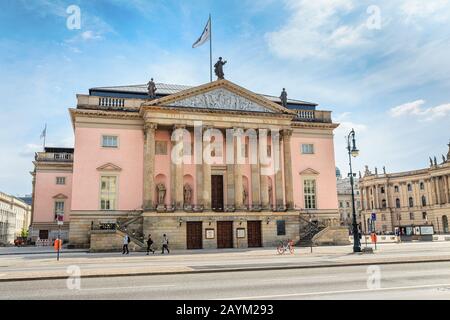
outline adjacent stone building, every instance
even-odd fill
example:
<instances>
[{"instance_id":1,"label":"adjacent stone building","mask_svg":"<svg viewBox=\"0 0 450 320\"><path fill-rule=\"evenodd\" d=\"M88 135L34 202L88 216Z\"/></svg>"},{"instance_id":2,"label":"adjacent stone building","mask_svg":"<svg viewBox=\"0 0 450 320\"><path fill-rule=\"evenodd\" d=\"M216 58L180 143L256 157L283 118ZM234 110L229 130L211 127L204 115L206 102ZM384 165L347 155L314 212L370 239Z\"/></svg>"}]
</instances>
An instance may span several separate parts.
<instances>
[{"instance_id":1,"label":"adjacent stone building","mask_svg":"<svg viewBox=\"0 0 450 320\"><path fill-rule=\"evenodd\" d=\"M449 233L450 201L450 143L447 156L442 155L442 160L438 162L436 157L430 159L430 166L424 169L395 173L386 173L384 169L382 174L376 170L374 174L366 167L364 176L358 181L362 199L363 215L366 231L372 213L376 213L376 230L387 233L393 233L396 227L409 234L415 227L426 226L433 226L436 233Z\"/></svg>"},{"instance_id":2,"label":"adjacent stone building","mask_svg":"<svg viewBox=\"0 0 450 320\"><path fill-rule=\"evenodd\" d=\"M342 178L339 169L336 169L337 174L336 175L338 203L339 214L341 223L341 225L346 226L350 231L352 230L353 216L353 205L352 201L350 177ZM355 205L357 217L357 222L361 224L361 206L360 193L358 179L354 178L354 191Z\"/></svg>"},{"instance_id":3,"label":"adjacent stone building","mask_svg":"<svg viewBox=\"0 0 450 320\"><path fill-rule=\"evenodd\" d=\"M18 198L0 192L0 244L13 244L15 239L21 236L22 231L28 231L30 225L31 213L31 206Z\"/></svg>"},{"instance_id":4,"label":"adjacent stone building","mask_svg":"<svg viewBox=\"0 0 450 320\"><path fill-rule=\"evenodd\" d=\"M77 108L69 109L75 138L75 149L48 148L36 155L33 177L34 192L33 237L51 237L58 228L56 219L64 220L63 228L71 246L103 250L107 244L120 243L124 232L130 234L134 244L143 245L143 240L150 232L158 245L163 234L169 235L171 247L186 249L254 247L276 245L281 240L291 239L299 240L301 225L311 217L325 225L332 226L339 225L336 188L333 131L338 126L331 120L331 112L318 110L316 104L288 98L286 108L278 97L254 93L229 81L223 79L194 87L156 83L156 94L149 95L145 85L93 88L86 94L77 94Z\"/></svg>"}]
</instances>

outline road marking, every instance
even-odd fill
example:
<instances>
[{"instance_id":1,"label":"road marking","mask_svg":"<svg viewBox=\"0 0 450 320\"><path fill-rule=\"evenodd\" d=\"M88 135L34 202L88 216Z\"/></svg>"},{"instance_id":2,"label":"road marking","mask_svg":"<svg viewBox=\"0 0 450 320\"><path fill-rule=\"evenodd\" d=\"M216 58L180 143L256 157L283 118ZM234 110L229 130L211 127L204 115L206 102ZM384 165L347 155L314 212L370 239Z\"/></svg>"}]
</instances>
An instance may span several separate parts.
<instances>
[{"instance_id":1,"label":"road marking","mask_svg":"<svg viewBox=\"0 0 450 320\"><path fill-rule=\"evenodd\" d=\"M114 287L96 288L83 288L79 291L87 291L106 290L117 290L132 289L134 290L142 288L157 288L170 287L174 287L177 285L155 285L153 286L142 286L124 287Z\"/></svg>"},{"instance_id":2,"label":"road marking","mask_svg":"<svg viewBox=\"0 0 450 320\"><path fill-rule=\"evenodd\" d=\"M355 293L369 292L390 291L412 289L430 288L437 287L445 287L450 286L450 284L432 284L430 285L413 286L397 287L384 288L374 289L363 289L347 290L335 291L313 292L302 293L284 294L275 295L255 296L239 297L227 298L213 299L216 300L235 300L258 299L262 299L284 297L305 296L328 295L336 294Z\"/></svg>"}]
</instances>

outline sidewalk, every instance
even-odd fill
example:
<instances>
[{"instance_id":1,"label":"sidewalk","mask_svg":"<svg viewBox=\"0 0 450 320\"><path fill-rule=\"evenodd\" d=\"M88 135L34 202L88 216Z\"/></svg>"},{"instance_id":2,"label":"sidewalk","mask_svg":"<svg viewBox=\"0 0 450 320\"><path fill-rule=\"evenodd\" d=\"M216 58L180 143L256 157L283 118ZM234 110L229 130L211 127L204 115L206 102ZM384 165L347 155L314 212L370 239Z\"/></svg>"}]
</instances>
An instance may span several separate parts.
<instances>
[{"instance_id":1,"label":"sidewalk","mask_svg":"<svg viewBox=\"0 0 450 320\"><path fill-rule=\"evenodd\" d=\"M68 267L75 266L79 268L82 277L102 277L191 273L246 271L251 270L267 270L315 268L367 265L450 261L450 243L412 243L410 244L389 244L379 245L377 251L373 254L352 254L352 246L328 247L315 247L312 254L309 248L296 248L295 255L277 255L274 248L217 250L181 251L168 255L157 254L148 256L141 252L137 252L124 256L120 253L103 253L93 254L82 252L75 254L68 254L63 249L60 262L56 261L55 256L46 254L42 256L36 255L8 255L0 257L0 281L38 280L49 279L65 279L69 276Z\"/></svg>"},{"instance_id":2,"label":"sidewalk","mask_svg":"<svg viewBox=\"0 0 450 320\"><path fill-rule=\"evenodd\" d=\"M9 247L0 247L0 256L9 255L35 254L44 254L53 253L55 252L53 247L42 247L30 246L18 247L13 246ZM65 253L70 253L87 252L90 250L86 249L64 249Z\"/></svg>"}]
</instances>

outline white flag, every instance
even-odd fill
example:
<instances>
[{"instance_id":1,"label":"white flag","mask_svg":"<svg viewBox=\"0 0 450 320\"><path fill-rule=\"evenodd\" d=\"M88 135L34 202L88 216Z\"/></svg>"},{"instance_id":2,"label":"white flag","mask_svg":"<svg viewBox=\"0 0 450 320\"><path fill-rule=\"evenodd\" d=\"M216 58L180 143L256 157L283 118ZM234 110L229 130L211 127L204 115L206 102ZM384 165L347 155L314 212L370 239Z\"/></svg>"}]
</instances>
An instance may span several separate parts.
<instances>
[{"instance_id":1,"label":"white flag","mask_svg":"<svg viewBox=\"0 0 450 320\"><path fill-rule=\"evenodd\" d=\"M47 125L45 125L45 127L41 134L40 139L41 137L41 139L46 137L46 133Z\"/></svg>"},{"instance_id":2,"label":"white flag","mask_svg":"<svg viewBox=\"0 0 450 320\"><path fill-rule=\"evenodd\" d=\"M202 45L203 44L210 38L211 32L211 18L209 18L207 23L202 34L199 38L192 46L192 48L195 48Z\"/></svg>"}]
</instances>

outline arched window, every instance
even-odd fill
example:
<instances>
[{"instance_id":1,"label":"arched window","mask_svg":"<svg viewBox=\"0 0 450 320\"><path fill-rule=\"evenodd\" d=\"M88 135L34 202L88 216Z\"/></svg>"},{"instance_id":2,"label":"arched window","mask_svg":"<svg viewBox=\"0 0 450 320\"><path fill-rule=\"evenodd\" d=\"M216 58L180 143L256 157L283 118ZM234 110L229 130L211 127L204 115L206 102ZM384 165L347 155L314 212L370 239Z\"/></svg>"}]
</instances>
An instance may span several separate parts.
<instances>
[{"instance_id":1,"label":"arched window","mask_svg":"<svg viewBox=\"0 0 450 320\"><path fill-rule=\"evenodd\" d=\"M396 200L396 208L400 208L401 207L400 200L398 197Z\"/></svg>"},{"instance_id":2,"label":"arched window","mask_svg":"<svg viewBox=\"0 0 450 320\"><path fill-rule=\"evenodd\" d=\"M409 197L409 207L413 207L414 206L414 202L412 197Z\"/></svg>"},{"instance_id":3,"label":"arched window","mask_svg":"<svg viewBox=\"0 0 450 320\"><path fill-rule=\"evenodd\" d=\"M381 187L381 193L384 194L385 192L385 191L384 187Z\"/></svg>"},{"instance_id":4,"label":"arched window","mask_svg":"<svg viewBox=\"0 0 450 320\"><path fill-rule=\"evenodd\" d=\"M422 206L426 206L427 205L426 202L426 198L423 194L422 199Z\"/></svg>"},{"instance_id":5,"label":"arched window","mask_svg":"<svg viewBox=\"0 0 450 320\"><path fill-rule=\"evenodd\" d=\"M411 184L408 184L407 186L407 190L410 191L412 191L412 187Z\"/></svg>"},{"instance_id":6,"label":"arched window","mask_svg":"<svg viewBox=\"0 0 450 320\"><path fill-rule=\"evenodd\" d=\"M382 208L385 209L386 209L387 205L387 203L385 199L383 199L382 202Z\"/></svg>"},{"instance_id":7,"label":"arched window","mask_svg":"<svg viewBox=\"0 0 450 320\"><path fill-rule=\"evenodd\" d=\"M423 182L420 182L420 190L424 190L425 189L424 184Z\"/></svg>"},{"instance_id":8,"label":"arched window","mask_svg":"<svg viewBox=\"0 0 450 320\"><path fill-rule=\"evenodd\" d=\"M400 187L396 186L395 185L394 190L397 194L399 192L399 188Z\"/></svg>"}]
</instances>

